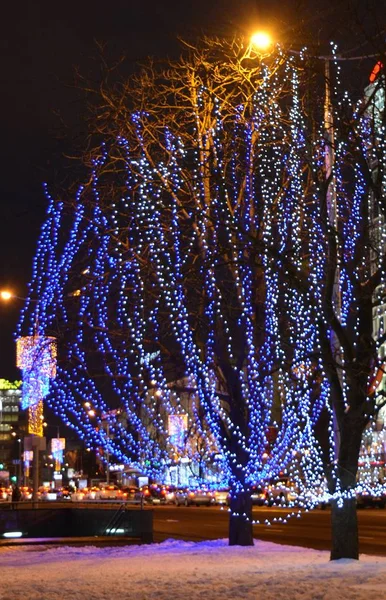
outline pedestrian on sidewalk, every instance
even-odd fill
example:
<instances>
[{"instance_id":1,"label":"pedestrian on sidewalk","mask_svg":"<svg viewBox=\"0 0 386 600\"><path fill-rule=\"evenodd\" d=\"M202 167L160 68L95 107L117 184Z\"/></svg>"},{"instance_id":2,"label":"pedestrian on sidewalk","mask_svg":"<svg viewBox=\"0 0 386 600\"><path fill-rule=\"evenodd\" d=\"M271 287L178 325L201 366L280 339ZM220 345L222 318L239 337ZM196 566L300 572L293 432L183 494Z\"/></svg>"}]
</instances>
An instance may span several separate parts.
<instances>
[{"instance_id":1,"label":"pedestrian on sidewalk","mask_svg":"<svg viewBox=\"0 0 386 600\"><path fill-rule=\"evenodd\" d=\"M18 501L19 503L21 499L21 491L17 484L15 484L12 489L12 494L11 498L12 502L12 506L11 504L12 509L16 509L18 505Z\"/></svg>"}]
</instances>

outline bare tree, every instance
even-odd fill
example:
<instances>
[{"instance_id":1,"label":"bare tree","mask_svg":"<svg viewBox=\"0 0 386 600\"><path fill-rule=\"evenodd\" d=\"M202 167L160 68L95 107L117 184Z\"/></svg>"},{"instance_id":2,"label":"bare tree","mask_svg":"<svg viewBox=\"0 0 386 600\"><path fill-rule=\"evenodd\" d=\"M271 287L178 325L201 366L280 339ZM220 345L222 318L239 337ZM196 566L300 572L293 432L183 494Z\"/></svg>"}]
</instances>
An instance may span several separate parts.
<instances>
[{"instance_id":1,"label":"bare tree","mask_svg":"<svg viewBox=\"0 0 386 600\"><path fill-rule=\"evenodd\" d=\"M190 423L191 432L209 432L224 460L224 476L231 484L230 544L253 544L250 486L276 477L286 467L301 488L320 487L324 467L332 497L333 531L332 558L358 557L354 488L362 431L376 408L369 380L380 362L372 335L372 314L376 292L383 294L384 246L372 242L374 225L369 205L383 213L384 165L383 111L377 121L369 116L373 95L358 107L331 82L335 137L327 137L323 108L325 80L311 56L287 56L282 50L264 60L243 41L204 40L198 48L188 47L187 57L165 68L152 64L122 87L102 90L96 132L107 140L100 151L93 152L91 178L65 214L62 204L52 201L36 260L31 292L38 298L39 326L44 332L61 332L61 361L51 400L57 411L91 443L107 444L109 451L142 466L149 462L149 473L160 476L168 453L166 416L184 411L169 384L183 375L190 378L199 399ZM124 408L127 428L112 418L110 439L94 429L81 405L86 396L103 412L112 401ZM278 433L267 456L269 429L275 422ZM325 160L326 148L335 155L329 168ZM332 189L336 219L331 217ZM340 304L336 300L336 285L340 287ZM337 422L340 436L332 435Z\"/></svg>"}]
</instances>

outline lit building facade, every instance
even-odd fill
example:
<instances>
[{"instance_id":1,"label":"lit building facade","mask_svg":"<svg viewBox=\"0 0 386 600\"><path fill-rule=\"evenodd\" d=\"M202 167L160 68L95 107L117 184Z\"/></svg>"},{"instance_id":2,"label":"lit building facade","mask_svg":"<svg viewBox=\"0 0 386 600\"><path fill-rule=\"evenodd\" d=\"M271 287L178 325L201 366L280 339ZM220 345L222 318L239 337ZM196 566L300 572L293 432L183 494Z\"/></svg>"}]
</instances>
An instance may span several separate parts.
<instances>
[{"instance_id":1,"label":"lit building facade","mask_svg":"<svg viewBox=\"0 0 386 600\"><path fill-rule=\"evenodd\" d=\"M10 382L4 379L0 379L0 462L3 466L3 471L9 471L10 475L15 470L13 460L18 460L18 457L15 458L15 437L19 435L21 426L20 417L21 381Z\"/></svg>"},{"instance_id":2,"label":"lit building facade","mask_svg":"<svg viewBox=\"0 0 386 600\"><path fill-rule=\"evenodd\" d=\"M385 107L384 75L380 75L383 71L378 62L370 78L371 82L365 92L365 99L369 104L367 111L375 134L373 145L369 150L370 155L379 142L377 138L381 136ZM379 203L371 201L371 239L373 250L371 256L371 275L378 269L386 251L386 231L385 218L379 209ZM379 350L379 359L385 363L386 359L386 281L377 288L374 300L373 317L373 336L378 343L385 338L385 342L381 343ZM376 391L376 400L378 404L383 404L386 392L386 376L383 377ZM377 422L377 429L383 429L386 419L386 405L378 411ZM374 181L378 178L376 151L370 162ZM381 183L386 191L386 181Z\"/></svg>"},{"instance_id":3,"label":"lit building facade","mask_svg":"<svg viewBox=\"0 0 386 600\"><path fill-rule=\"evenodd\" d=\"M161 399L157 409L162 415L163 420L167 425L167 430L165 438L157 441L165 446L168 457L164 466L163 479L165 483L180 486L190 486L195 487L201 483L208 484L222 484L224 479L222 459L214 439L200 414L199 398L196 385L193 379L186 376L170 382L167 385L170 402L173 407L172 414L166 415ZM143 404L152 404L161 398L163 392L155 386L149 390ZM217 381L217 389L223 409L227 411L227 395ZM156 436L156 431L144 413L141 418L149 432Z\"/></svg>"},{"instance_id":4,"label":"lit building facade","mask_svg":"<svg viewBox=\"0 0 386 600\"><path fill-rule=\"evenodd\" d=\"M386 408L384 404L386 397L386 372L380 379L375 394L375 400L379 407L375 424L370 425L364 432L359 462L359 480L372 486L385 480L386 434ZM382 64L378 63L375 67L370 79L371 83L365 90L365 100L368 104L367 111L373 132L373 144L369 147L370 164L374 181L376 181L379 175L376 154L377 145L382 142L382 134L385 105L385 84ZM370 200L371 236L372 249L370 270L372 275L378 268L386 251L386 229L385 218L379 209L379 203ZM376 290L374 301L373 316L373 337L380 345L378 354L382 369L386 370L386 282L383 282ZM386 181L381 182L382 188L386 190Z\"/></svg>"}]
</instances>

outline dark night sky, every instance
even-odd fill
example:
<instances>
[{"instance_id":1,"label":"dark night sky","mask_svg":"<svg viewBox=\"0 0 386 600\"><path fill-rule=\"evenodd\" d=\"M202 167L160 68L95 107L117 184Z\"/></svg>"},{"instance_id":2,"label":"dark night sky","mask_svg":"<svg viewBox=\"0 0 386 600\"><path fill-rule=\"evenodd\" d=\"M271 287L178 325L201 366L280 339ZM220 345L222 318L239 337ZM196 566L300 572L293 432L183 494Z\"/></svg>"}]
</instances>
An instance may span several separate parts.
<instances>
[{"instance_id":1,"label":"dark night sky","mask_svg":"<svg viewBox=\"0 0 386 600\"><path fill-rule=\"evenodd\" d=\"M239 31L247 33L259 24L267 25L280 35L289 36L303 21L303 30L315 39L325 40L329 38L349 40L351 34L343 26L347 22L346 1L276 0L116 0L110 3L97 0L71 0L61 3L43 0L16 0L2 8L0 44L1 87L0 102L1 113L0 244L0 288L8 287L21 297L25 295L38 234L46 205L41 186L44 181L58 185L65 180L77 179L62 156L80 143L83 131L81 117L83 109L79 91L73 86L75 66L84 74L93 76L99 71L95 39L106 44L110 58L127 57L121 72L129 72L133 64L149 55L159 56L178 53L177 35L192 38L201 32L220 36ZM13 378L18 376L12 335L22 303L15 301L14 305L0 305L0 377ZM360 5L364 11L368 2L361 0Z\"/></svg>"}]
</instances>

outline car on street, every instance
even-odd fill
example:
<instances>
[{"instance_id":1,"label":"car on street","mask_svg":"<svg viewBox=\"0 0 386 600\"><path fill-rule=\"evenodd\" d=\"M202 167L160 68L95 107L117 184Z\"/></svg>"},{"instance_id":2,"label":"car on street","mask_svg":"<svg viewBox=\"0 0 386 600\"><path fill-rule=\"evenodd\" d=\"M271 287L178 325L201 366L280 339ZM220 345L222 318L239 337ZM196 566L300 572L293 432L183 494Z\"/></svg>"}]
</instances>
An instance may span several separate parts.
<instances>
[{"instance_id":1,"label":"car on street","mask_svg":"<svg viewBox=\"0 0 386 600\"><path fill-rule=\"evenodd\" d=\"M176 486L172 485L166 485L164 489L165 489L165 500L166 504L174 504L175 502L175 498Z\"/></svg>"},{"instance_id":2,"label":"car on street","mask_svg":"<svg viewBox=\"0 0 386 600\"><path fill-rule=\"evenodd\" d=\"M214 504L219 505L224 505L222 506L228 505L229 507L230 501L230 489L228 488L220 488L215 490L214 489L213 495L214 493Z\"/></svg>"},{"instance_id":3,"label":"car on street","mask_svg":"<svg viewBox=\"0 0 386 600\"><path fill-rule=\"evenodd\" d=\"M276 481L271 481L267 488L267 502L269 506L278 505L276 506L284 505L288 505L296 501L298 496L298 491L295 483L288 478L282 478Z\"/></svg>"},{"instance_id":4,"label":"car on street","mask_svg":"<svg viewBox=\"0 0 386 600\"><path fill-rule=\"evenodd\" d=\"M189 492L189 491L186 487L182 487L180 488L176 488L174 491L174 504L177 506L185 505L186 503L187 496Z\"/></svg>"},{"instance_id":5,"label":"car on street","mask_svg":"<svg viewBox=\"0 0 386 600\"><path fill-rule=\"evenodd\" d=\"M58 490L58 500L71 500L71 496L73 492L74 494L75 489L73 487L69 486L64 486Z\"/></svg>"},{"instance_id":6,"label":"car on street","mask_svg":"<svg viewBox=\"0 0 386 600\"><path fill-rule=\"evenodd\" d=\"M215 504L215 499L214 492L210 490L203 488L198 489L192 489L188 491L184 504L187 506L194 505L198 506L203 505L209 506Z\"/></svg>"},{"instance_id":7,"label":"car on street","mask_svg":"<svg viewBox=\"0 0 386 600\"><path fill-rule=\"evenodd\" d=\"M125 486L121 488L121 497L123 501L130 503L137 504L141 503L142 499L143 499L143 495L139 487L133 486Z\"/></svg>"},{"instance_id":8,"label":"car on street","mask_svg":"<svg viewBox=\"0 0 386 600\"><path fill-rule=\"evenodd\" d=\"M92 499L88 497L88 490L89 489L86 488L82 489L78 489L74 492L71 495L71 501L74 502L81 502L90 499Z\"/></svg>"},{"instance_id":9,"label":"car on street","mask_svg":"<svg viewBox=\"0 0 386 600\"><path fill-rule=\"evenodd\" d=\"M100 496L101 490L98 486L93 486L86 488L80 489L73 493L74 495L74 493L78 495L80 500L99 500Z\"/></svg>"},{"instance_id":10,"label":"car on street","mask_svg":"<svg viewBox=\"0 0 386 600\"><path fill-rule=\"evenodd\" d=\"M39 491L38 496L41 501L56 501L58 498L59 490L50 488L41 488ZM39 496L40 493L40 498Z\"/></svg>"},{"instance_id":11,"label":"car on street","mask_svg":"<svg viewBox=\"0 0 386 600\"><path fill-rule=\"evenodd\" d=\"M11 500L12 492L13 491L9 488L5 487L0 487L0 501L6 502Z\"/></svg>"},{"instance_id":12,"label":"car on street","mask_svg":"<svg viewBox=\"0 0 386 600\"><path fill-rule=\"evenodd\" d=\"M102 500L119 500L123 499L122 496L122 491L117 485L114 484L110 485L101 486L99 493L99 499Z\"/></svg>"},{"instance_id":13,"label":"car on street","mask_svg":"<svg viewBox=\"0 0 386 600\"><path fill-rule=\"evenodd\" d=\"M267 491L263 486L257 485L253 485L251 488L251 496L252 504L258 506L262 506L267 504L267 498L268 496Z\"/></svg>"},{"instance_id":14,"label":"car on street","mask_svg":"<svg viewBox=\"0 0 386 600\"><path fill-rule=\"evenodd\" d=\"M33 496L33 489L27 486L22 486L21 488L20 486L21 496L21 500L31 500Z\"/></svg>"},{"instance_id":15,"label":"car on street","mask_svg":"<svg viewBox=\"0 0 386 600\"><path fill-rule=\"evenodd\" d=\"M145 503L154 505L159 504L166 504L166 487L161 484L151 484L142 487L141 490Z\"/></svg>"}]
</instances>

